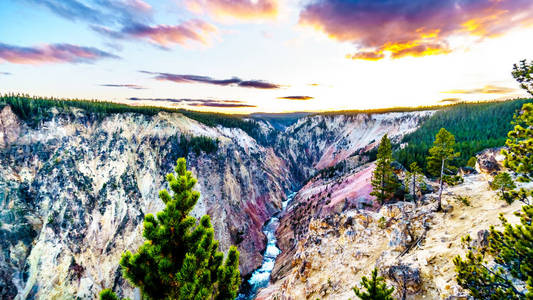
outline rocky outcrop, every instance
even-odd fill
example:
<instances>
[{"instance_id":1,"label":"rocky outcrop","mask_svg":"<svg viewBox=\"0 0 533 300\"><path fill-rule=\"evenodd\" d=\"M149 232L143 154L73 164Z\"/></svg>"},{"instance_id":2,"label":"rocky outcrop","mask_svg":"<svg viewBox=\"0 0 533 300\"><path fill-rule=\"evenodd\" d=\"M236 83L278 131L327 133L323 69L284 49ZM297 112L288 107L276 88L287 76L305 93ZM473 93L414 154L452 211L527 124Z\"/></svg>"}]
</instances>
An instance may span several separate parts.
<instances>
[{"instance_id":1,"label":"rocky outcrop","mask_svg":"<svg viewBox=\"0 0 533 300\"><path fill-rule=\"evenodd\" d=\"M12 111L11 106L4 106L0 111L0 148L3 148L13 143L19 138L21 129L20 126L21 126L20 122L17 117Z\"/></svg>"},{"instance_id":2,"label":"rocky outcrop","mask_svg":"<svg viewBox=\"0 0 533 300\"><path fill-rule=\"evenodd\" d=\"M518 222L514 212L520 209L521 203L506 204L490 189L487 178L482 174L466 175L463 183L447 189L443 197L444 205L451 208L447 214L434 212L436 194L426 194L421 205L415 207L413 203L405 203L401 202L365 210L353 208L340 212L332 212L325 215L316 215L308 222L307 233L294 242L290 257L281 254L276 262L277 274L270 286L260 291L257 299L354 299L352 287L360 282L362 276L367 276L374 267L386 278L388 286L395 286L395 297L401 299L405 293L406 299L450 299L465 298L467 294L456 284L453 258L457 255L464 255L466 251L461 244L461 237L468 234L474 238L477 245L486 243L486 229L493 225L498 229L500 212L512 223ZM471 198L470 207L457 200L458 196Z\"/></svg>"},{"instance_id":3,"label":"rocky outcrop","mask_svg":"<svg viewBox=\"0 0 533 300\"><path fill-rule=\"evenodd\" d=\"M501 147L497 148L493 148L487 149L477 154L476 171L486 174L493 175L497 174L497 172L503 169L502 164L505 157L501 153L502 148Z\"/></svg>"}]
</instances>

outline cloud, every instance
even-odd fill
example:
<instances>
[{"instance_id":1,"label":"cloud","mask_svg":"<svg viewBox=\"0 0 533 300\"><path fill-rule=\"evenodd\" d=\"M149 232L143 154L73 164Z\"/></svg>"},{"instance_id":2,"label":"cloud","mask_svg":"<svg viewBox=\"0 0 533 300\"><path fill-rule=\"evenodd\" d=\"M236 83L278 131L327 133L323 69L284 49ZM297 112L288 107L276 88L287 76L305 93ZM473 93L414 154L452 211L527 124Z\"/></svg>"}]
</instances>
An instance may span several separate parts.
<instances>
[{"instance_id":1,"label":"cloud","mask_svg":"<svg viewBox=\"0 0 533 300\"><path fill-rule=\"evenodd\" d=\"M134 39L145 40L164 48L177 44L184 46L189 41L193 41L208 45L212 35L217 32L217 28L209 23L199 20L188 20L176 25L167 25L163 24L151 25L153 18L153 9L149 4L141 0L91 0L82 2L75 0L25 0L38 5L45 6L57 15L72 21L83 21L88 23L90 28L101 35L114 39Z\"/></svg>"},{"instance_id":2,"label":"cloud","mask_svg":"<svg viewBox=\"0 0 533 300\"><path fill-rule=\"evenodd\" d=\"M231 1L223 0L187 0L186 5L190 10L196 13L207 13L218 19L238 19L242 20L265 19L273 19L277 17L279 7L278 0L235 0Z\"/></svg>"},{"instance_id":3,"label":"cloud","mask_svg":"<svg viewBox=\"0 0 533 300\"><path fill-rule=\"evenodd\" d=\"M132 97L127 100L136 101L145 101L166 102L170 102L176 105L184 105L192 107L206 107L229 108L247 108L258 107L255 105L248 104L242 101L236 100L229 100L207 99L191 99L183 98L185 99L165 98L142 98Z\"/></svg>"},{"instance_id":4,"label":"cloud","mask_svg":"<svg viewBox=\"0 0 533 300\"><path fill-rule=\"evenodd\" d=\"M459 98L446 98L441 100L440 99L439 103L456 103L464 101Z\"/></svg>"},{"instance_id":5,"label":"cloud","mask_svg":"<svg viewBox=\"0 0 533 300\"><path fill-rule=\"evenodd\" d=\"M237 77L233 77L228 79L215 79L208 76L190 75L186 75L166 73L153 72L145 71L139 71L142 73L153 75L155 79L165 81L170 81L178 83L199 83L222 86L235 86L251 88L262 89L277 89L281 88L281 85L275 84L260 80L243 80Z\"/></svg>"},{"instance_id":6,"label":"cloud","mask_svg":"<svg viewBox=\"0 0 533 300\"><path fill-rule=\"evenodd\" d=\"M524 26L533 19L533 0L471 0L467 1L451 0L430 1L424 0L402 0L386 1L364 0L317 0L304 7L300 14L299 23L313 28L326 34L331 38L344 42L354 43L358 48L358 52L346 56L353 59L380 60L387 56L398 58L409 56L423 56L449 53L453 50L449 44L449 38L457 36L474 36L478 40L503 34L515 27Z\"/></svg>"},{"instance_id":7,"label":"cloud","mask_svg":"<svg viewBox=\"0 0 533 300\"><path fill-rule=\"evenodd\" d=\"M315 98L311 96L285 96L283 97L278 97L278 99L295 100L310 100Z\"/></svg>"},{"instance_id":8,"label":"cloud","mask_svg":"<svg viewBox=\"0 0 533 300\"><path fill-rule=\"evenodd\" d=\"M147 3L141 0L91 0L87 1L67 0L25 0L31 3L44 6L57 15L66 19L74 21L85 21L94 24L104 24L108 25L117 24L129 24L134 20L137 22L146 22L152 20L152 7Z\"/></svg>"},{"instance_id":9,"label":"cloud","mask_svg":"<svg viewBox=\"0 0 533 300\"><path fill-rule=\"evenodd\" d=\"M104 26L94 25L90 27L95 31L110 38L119 39L143 39L167 49L172 44L186 45L190 41L198 42L205 45L209 44L212 36L218 32L217 28L210 24L196 19L183 22L178 25L161 25L151 26L138 23L133 24L123 27L120 31L116 31Z\"/></svg>"},{"instance_id":10,"label":"cloud","mask_svg":"<svg viewBox=\"0 0 533 300\"><path fill-rule=\"evenodd\" d=\"M16 46L0 43L0 63L2 60L16 64L32 64L55 63L92 63L100 59L109 58L118 59L119 57L110 53L98 49L93 47L85 47L69 44L46 44L41 46L25 47Z\"/></svg>"},{"instance_id":11,"label":"cloud","mask_svg":"<svg viewBox=\"0 0 533 300\"><path fill-rule=\"evenodd\" d=\"M517 91L513 88L495 86L493 85L486 85L482 88L468 89L455 89L441 92L443 93L454 94L506 94Z\"/></svg>"},{"instance_id":12,"label":"cloud","mask_svg":"<svg viewBox=\"0 0 533 300\"><path fill-rule=\"evenodd\" d=\"M100 84L100 86L105 87L113 87L126 88L138 90L142 89L146 89L147 88L134 84Z\"/></svg>"}]
</instances>

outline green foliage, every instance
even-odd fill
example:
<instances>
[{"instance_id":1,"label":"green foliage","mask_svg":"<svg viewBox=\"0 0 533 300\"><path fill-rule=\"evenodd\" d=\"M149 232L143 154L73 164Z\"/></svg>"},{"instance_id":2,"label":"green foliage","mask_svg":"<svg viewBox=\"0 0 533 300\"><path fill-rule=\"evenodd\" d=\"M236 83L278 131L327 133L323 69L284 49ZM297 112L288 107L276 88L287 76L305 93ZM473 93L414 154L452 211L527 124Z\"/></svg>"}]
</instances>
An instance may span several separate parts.
<instances>
[{"instance_id":1,"label":"green foliage","mask_svg":"<svg viewBox=\"0 0 533 300\"><path fill-rule=\"evenodd\" d=\"M512 226L504 217L500 217L504 230L500 232L491 226L489 237L489 245L485 252L492 256L496 265L490 266L484 257L485 249L476 248L469 251L464 260L459 256L454 258L455 269L457 273L456 278L459 285L468 290L475 299L533 299L533 226L532 222L533 214L533 206L527 206L522 207L522 213L519 214L521 224ZM516 280L528 283L525 290Z\"/></svg>"},{"instance_id":2,"label":"green foliage","mask_svg":"<svg viewBox=\"0 0 533 300\"><path fill-rule=\"evenodd\" d=\"M506 142L508 149L504 149L502 152L505 157L504 165L512 170L521 174L522 175L519 180L527 182L533 178L533 108L533 102L524 104L520 113L514 117L512 124L514 124L514 128L508 134L508 138Z\"/></svg>"},{"instance_id":3,"label":"green foliage","mask_svg":"<svg viewBox=\"0 0 533 300\"><path fill-rule=\"evenodd\" d=\"M452 163L456 167L465 166L468 160L477 153L487 148L499 147L504 145L508 131L512 129L511 121L515 112L525 103L532 100L514 100L510 101L477 103L464 103L444 108L436 112L415 131L405 136L401 142L408 145L402 149L397 149L393 154L394 159L406 166L413 162L417 162L423 169L425 174L427 165L426 156L435 136L440 129L444 127L456 136L456 150L462 154Z\"/></svg>"},{"instance_id":4,"label":"green foliage","mask_svg":"<svg viewBox=\"0 0 533 300\"><path fill-rule=\"evenodd\" d=\"M428 167L428 171L432 176L441 178L445 173L449 173L451 171L449 167L450 162L454 159L459 156L459 153L456 153L454 149L455 147L455 137L449 132L445 128L441 128L435 137L433 145L429 150L430 155L427 159Z\"/></svg>"},{"instance_id":5,"label":"green foliage","mask_svg":"<svg viewBox=\"0 0 533 300\"><path fill-rule=\"evenodd\" d=\"M100 292L100 294L99 299L102 300L120 300L120 299L116 294L111 291L111 289L105 289Z\"/></svg>"},{"instance_id":6,"label":"green foliage","mask_svg":"<svg viewBox=\"0 0 533 300\"><path fill-rule=\"evenodd\" d=\"M383 215L378 221L378 227L381 229L385 229L387 226L387 221Z\"/></svg>"},{"instance_id":7,"label":"green foliage","mask_svg":"<svg viewBox=\"0 0 533 300\"><path fill-rule=\"evenodd\" d=\"M513 203L513 198L508 195L507 191L517 188L508 172L499 172L494 178L494 179L490 185L493 190L495 190L499 191L500 200L501 199L509 203Z\"/></svg>"},{"instance_id":8,"label":"green foliage","mask_svg":"<svg viewBox=\"0 0 533 300\"><path fill-rule=\"evenodd\" d=\"M480 248L471 248L464 260L459 256L454 259L457 275L457 282L464 288L469 290L471 295L477 299L533 299L533 205L526 205L522 207L522 212L517 214L520 218L520 224L512 225L500 214L500 219L505 230L500 231L491 226L488 241L488 249ZM527 175L532 170L521 166L515 162L521 160L517 158L524 154L529 156L533 151L533 143L523 143L521 148L511 147L505 152L506 158L504 164L522 175ZM507 197L505 189L514 189L514 185L508 173L499 173L492 184L496 188L501 189L501 194ZM516 197L525 202L531 195L531 191L522 189L518 191L509 191L510 197ZM490 266L483 256L487 253L493 258L494 264ZM515 138L516 128L508 134L511 138ZM527 288L522 287L524 282ZM526 108L531 104L525 104Z\"/></svg>"},{"instance_id":9,"label":"green foliage","mask_svg":"<svg viewBox=\"0 0 533 300\"><path fill-rule=\"evenodd\" d=\"M456 200L466 206L470 206L471 204L470 198L466 196L456 195L455 198Z\"/></svg>"},{"instance_id":10,"label":"green foliage","mask_svg":"<svg viewBox=\"0 0 533 300\"><path fill-rule=\"evenodd\" d=\"M468 167L475 168L477 162L477 158L474 156L473 156L467 161L466 166Z\"/></svg>"},{"instance_id":11,"label":"green foliage","mask_svg":"<svg viewBox=\"0 0 533 300\"><path fill-rule=\"evenodd\" d=\"M134 255L128 251L124 253L120 261L124 275L130 283L139 288L145 299L232 299L236 297L240 281L240 275L238 267L239 254L234 246L230 247L226 261L223 254L218 249L219 243L214 238L214 231L208 215L203 216L198 225L195 218L189 215L200 196L199 192L192 190L197 181L186 168L185 158L179 158L175 170L176 174L169 173L166 178L174 195L163 189L159 195L161 200L166 204L165 208L155 216L149 214L145 216L143 236L147 240Z\"/></svg>"},{"instance_id":12,"label":"green foliage","mask_svg":"<svg viewBox=\"0 0 533 300\"><path fill-rule=\"evenodd\" d=\"M197 155L199 155L201 151L205 152L207 154L215 153L218 149L219 140L215 139L205 136L193 136L181 135L179 144L181 149L183 150L184 155L188 155L187 154L192 151Z\"/></svg>"},{"instance_id":13,"label":"green foliage","mask_svg":"<svg viewBox=\"0 0 533 300\"><path fill-rule=\"evenodd\" d=\"M533 60L530 64L525 60L521 60L519 64L514 64L512 74L516 81L520 83L521 87L526 90L529 94L533 95Z\"/></svg>"},{"instance_id":14,"label":"green foliage","mask_svg":"<svg viewBox=\"0 0 533 300\"><path fill-rule=\"evenodd\" d=\"M39 97L30 97L29 95L17 94L8 94L0 96L0 104L10 105L15 114L32 126L36 126L43 120L45 120L51 116L50 109L54 107L60 109L64 109L71 107L79 108L91 113L100 114L131 113L135 113L152 116L160 112L179 113L206 125L212 127L220 126L230 128L239 128L260 142L265 142L265 137L262 135L259 124L253 120L244 120L241 116L237 116L217 113L200 112L178 109L150 106L133 106L125 104L104 101L92 100L68 99L49 98Z\"/></svg>"},{"instance_id":15,"label":"green foliage","mask_svg":"<svg viewBox=\"0 0 533 300\"><path fill-rule=\"evenodd\" d=\"M444 183L446 173L451 171L448 164L454 159L460 155L454 151L455 142L455 137L449 132L445 128L441 128L437 134L433 143L433 147L429 149L428 164L428 169L431 174L439 177L440 184L437 211L441 211L442 207L442 201L443 181ZM456 179L451 179L452 183Z\"/></svg>"},{"instance_id":16,"label":"green foliage","mask_svg":"<svg viewBox=\"0 0 533 300\"><path fill-rule=\"evenodd\" d=\"M463 183L464 181L463 177L459 175L444 175L443 178L443 180L447 185L452 186L454 186Z\"/></svg>"},{"instance_id":17,"label":"green foliage","mask_svg":"<svg viewBox=\"0 0 533 300\"><path fill-rule=\"evenodd\" d=\"M362 300L391 300L395 299L391 296L394 291L394 288L388 288L383 277L379 276L376 268L372 272L371 278L369 279L364 275L360 283L367 291L363 291L357 287L354 287L353 290L356 296L357 296Z\"/></svg>"},{"instance_id":18,"label":"green foliage","mask_svg":"<svg viewBox=\"0 0 533 300\"><path fill-rule=\"evenodd\" d=\"M389 199L391 199L401 186L391 166L392 158L392 153L390 140L388 139L387 135L384 135L381 140L378 150L377 159L375 163L376 167L373 173L371 182L373 189L370 195L375 196L380 203L382 203Z\"/></svg>"}]
</instances>

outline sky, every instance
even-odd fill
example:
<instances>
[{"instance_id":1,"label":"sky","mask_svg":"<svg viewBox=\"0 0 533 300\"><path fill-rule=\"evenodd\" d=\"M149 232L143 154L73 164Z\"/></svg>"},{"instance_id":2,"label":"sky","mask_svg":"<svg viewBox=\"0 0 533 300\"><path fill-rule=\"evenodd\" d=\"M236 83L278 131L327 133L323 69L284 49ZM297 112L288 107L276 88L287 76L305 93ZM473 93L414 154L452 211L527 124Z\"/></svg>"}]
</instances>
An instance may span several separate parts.
<instances>
[{"instance_id":1,"label":"sky","mask_svg":"<svg viewBox=\"0 0 533 300\"><path fill-rule=\"evenodd\" d=\"M182 0L0 0L0 93L22 93L39 96L107 100L139 105L151 105L230 113L348 110L443 104L458 102L514 98L528 96L511 77L512 65L523 59L533 60L533 0Z\"/></svg>"}]
</instances>

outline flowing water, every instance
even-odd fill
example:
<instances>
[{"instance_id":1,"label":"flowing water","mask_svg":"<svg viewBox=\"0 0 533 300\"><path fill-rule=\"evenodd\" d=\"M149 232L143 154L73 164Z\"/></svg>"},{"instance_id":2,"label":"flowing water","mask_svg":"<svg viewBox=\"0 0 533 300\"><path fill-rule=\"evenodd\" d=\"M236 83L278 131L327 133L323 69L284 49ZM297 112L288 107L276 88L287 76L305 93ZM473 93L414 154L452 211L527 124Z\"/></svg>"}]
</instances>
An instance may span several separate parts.
<instances>
[{"instance_id":1,"label":"flowing water","mask_svg":"<svg viewBox=\"0 0 533 300\"><path fill-rule=\"evenodd\" d=\"M262 266L254 271L251 276L245 284L236 300L250 300L255 297L259 289L268 286L270 280L270 276L274 266L276 258L281 252L277 245L277 240L275 234L275 232L279 224L279 219L277 214L271 218L263 227L263 231L267 238L267 246L264 254ZM293 199L296 194L293 192L288 195L286 201L282 202L282 211L285 210L289 202Z\"/></svg>"}]
</instances>

